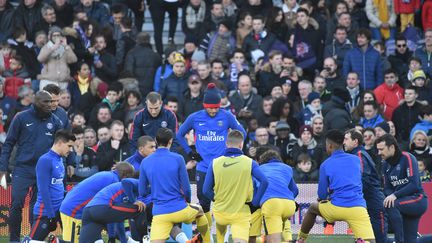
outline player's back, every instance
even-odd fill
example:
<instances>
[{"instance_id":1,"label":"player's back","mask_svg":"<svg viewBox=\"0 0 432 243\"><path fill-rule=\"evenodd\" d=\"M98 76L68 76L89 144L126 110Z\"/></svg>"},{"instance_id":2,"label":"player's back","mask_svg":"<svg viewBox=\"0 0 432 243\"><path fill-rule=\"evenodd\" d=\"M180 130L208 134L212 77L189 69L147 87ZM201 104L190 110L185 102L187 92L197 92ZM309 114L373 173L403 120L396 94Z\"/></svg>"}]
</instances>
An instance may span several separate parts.
<instances>
[{"instance_id":1,"label":"player's back","mask_svg":"<svg viewBox=\"0 0 432 243\"><path fill-rule=\"evenodd\" d=\"M221 156L213 161L214 185L214 212L233 214L243 212L245 203L252 201L253 191L252 178L251 174L252 166L252 159L243 155L237 156Z\"/></svg>"},{"instance_id":2,"label":"player's back","mask_svg":"<svg viewBox=\"0 0 432 243\"><path fill-rule=\"evenodd\" d=\"M103 171L93 175L74 186L71 191L67 193L65 199L64 199L60 208L60 212L72 217L73 218L81 219L83 209L87 204L98 192L107 186L120 181L120 177L118 176L117 172L111 171Z\"/></svg>"},{"instance_id":3,"label":"player's back","mask_svg":"<svg viewBox=\"0 0 432 243\"><path fill-rule=\"evenodd\" d=\"M336 151L321 165L320 172L320 184L323 180L327 180L330 197L331 202L335 205L345 207L361 206L366 207L365 201L363 197L362 189L362 185L360 164L360 160L357 156L346 153L342 151ZM319 195L322 200L323 198Z\"/></svg>"}]
</instances>

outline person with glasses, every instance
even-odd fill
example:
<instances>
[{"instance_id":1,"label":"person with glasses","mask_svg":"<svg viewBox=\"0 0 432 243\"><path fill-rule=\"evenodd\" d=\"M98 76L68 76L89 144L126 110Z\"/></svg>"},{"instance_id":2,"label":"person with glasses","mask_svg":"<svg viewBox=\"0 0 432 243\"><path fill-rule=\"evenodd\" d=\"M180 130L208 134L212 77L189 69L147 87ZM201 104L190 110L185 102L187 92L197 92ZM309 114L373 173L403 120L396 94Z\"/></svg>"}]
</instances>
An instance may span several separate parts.
<instances>
[{"instance_id":1,"label":"person with glasses","mask_svg":"<svg viewBox=\"0 0 432 243\"><path fill-rule=\"evenodd\" d=\"M397 36L396 41L396 46L395 53L389 56L388 59L393 69L395 69L400 77L405 77L409 70L409 59L412 57L413 53L408 47L407 44L407 40L404 35L401 34Z\"/></svg>"}]
</instances>

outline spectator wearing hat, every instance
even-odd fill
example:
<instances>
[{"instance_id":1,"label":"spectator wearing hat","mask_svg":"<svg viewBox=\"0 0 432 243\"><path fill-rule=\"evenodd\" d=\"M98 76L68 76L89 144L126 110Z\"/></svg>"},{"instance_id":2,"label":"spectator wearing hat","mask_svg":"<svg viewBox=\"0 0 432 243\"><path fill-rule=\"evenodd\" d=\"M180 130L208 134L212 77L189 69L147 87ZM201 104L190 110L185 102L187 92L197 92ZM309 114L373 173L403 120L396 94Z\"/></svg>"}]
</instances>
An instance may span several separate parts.
<instances>
[{"instance_id":1,"label":"spectator wearing hat","mask_svg":"<svg viewBox=\"0 0 432 243\"><path fill-rule=\"evenodd\" d=\"M184 59L181 53L177 53L174 55L173 66L173 73L169 77L165 79L161 82L160 91L159 91L165 103L167 97L172 96L178 97L181 103L183 99L183 94L187 88L188 76L189 76L186 71Z\"/></svg>"},{"instance_id":2,"label":"spectator wearing hat","mask_svg":"<svg viewBox=\"0 0 432 243\"><path fill-rule=\"evenodd\" d=\"M275 132L276 130L276 135L273 140L273 145L277 147L281 153L281 156L284 162L291 164L293 163L292 149L297 142L297 139L293 133L291 133L291 129L287 122L285 121L278 121L276 125Z\"/></svg>"},{"instance_id":3,"label":"spectator wearing hat","mask_svg":"<svg viewBox=\"0 0 432 243\"><path fill-rule=\"evenodd\" d=\"M412 85L416 87L418 91L418 96L417 100L423 104L424 105L432 104L432 98L431 85L430 85L426 76L423 70L419 70L415 71L412 77L412 82L411 80Z\"/></svg>"},{"instance_id":4,"label":"spectator wearing hat","mask_svg":"<svg viewBox=\"0 0 432 243\"><path fill-rule=\"evenodd\" d=\"M425 43L424 47L420 48L417 48L414 54L414 56L420 59L421 61L423 71L429 75L431 78L432 76L432 58L429 57L432 55L432 29L426 29L424 33L425 39Z\"/></svg>"},{"instance_id":5,"label":"spectator wearing hat","mask_svg":"<svg viewBox=\"0 0 432 243\"><path fill-rule=\"evenodd\" d=\"M49 84L55 84L59 86L63 89L67 88L68 84L71 79L69 65L73 63L77 62L77 57L71 48L68 44L62 30L56 26L52 26L48 35L49 39L48 43L42 48L37 58L44 66L42 70L40 75L38 75L38 79L41 80L40 85L40 89Z\"/></svg>"},{"instance_id":6,"label":"spectator wearing hat","mask_svg":"<svg viewBox=\"0 0 432 243\"><path fill-rule=\"evenodd\" d=\"M432 138L432 105L428 105L423 107L421 113L420 112L421 117L421 121L415 125L411 131L410 136L410 140L412 140L414 133L418 130L424 131L430 139L431 136Z\"/></svg>"},{"instance_id":7,"label":"spectator wearing hat","mask_svg":"<svg viewBox=\"0 0 432 243\"><path fill-rule=\"evenodd\" d=\"M374 101L366 101L363 106L363 115L360 119L359 125L360 124L363 128L367 128L369 127L374 128L380 123L385 121L383 117L379 113L379 105Z\"/></svg>"},{"instance_id":8,"label":"spectator wearing hat","mask_svg":"<svg viewBox=\"0 0 432 243\"><path fill-rule=\"evenodd\" d=\"M385 121L382 122L378 124L374 127L376 138L379 138L384 135L390 133L390 128L389 124Z\"/></svg>"},{"instance_id":9,"label":"spectator wearing hat","mask_svg":"<svg viewBox=\"0 0 432 243\"><path fill-rule=\"evenodd\" d=\"M403 95L404 91L397 82L399 81L397 71L390 69L385 71L384 78L384 83L378 86L374 91L376 98L377 103L381 105L385 120L392 120L393 111L403 102Z\"/></svg>"},{"instance_id":10,"label":"spectator wearing hat","mask_svg":"<svg viewBox=\"0 0 432 243\"><path fill-rule=\"evenodd\" d=\"M185 62L187 70L191 69L196 70L196 65L198 62L203 61L206 59L205 54L203 51L198 48L199 41L198 41L197 37L192 35L185 36L184 47L178 51L182 53L185 59ZM192 63L194 60L195 64L193 66Z\"/></svg>"},{"instance_id":11,"label":"spectator wearing hat","mask_svg":"<svg viewBox=\"0 0 432 243\"><path fill-rule=\"evenodd\" d=\"M298 113L297 118L298 119L300 124L302 125L306 125L311 126L312 124L312 118L317 115L321 115L321 109L322 107L319 93L315 92L311 92L308 96L308 103L309 103L303 110Z\"/></svg>"},{"instance_id":12,"label":"spectator wearing hat","mask_svg":"<svg viewBox=\"0 0 432 243\"><path fill-rule=\"evenodd\" d=\"M167 47L164 52L162 56L162 63L157 69L155 74L154 79L153 91L158 92L159 92L160 88L160 85L163 80L169 77L172 73L172 69L173 65L174 57L177 52L177 51L176 47ZM142 74L145 75L145 73Z\"/></svg>"},{"instance_id":13,"label":"spectator wearing hat","mask_svg":"<svg viewBox=\"0 0 432 243\"><path fill-rule=\"evenodd\" d=\"M336 129L344 131L353 126L351 117L350 113L346 107L346 103L350 101L350 95L348 90L340 88L336 88L333 92L331 99L323 105L322 112L324 119L324 126L325 130L329 130Z\"/></svg>"},{"instance_id":14,"label":"spectator wearing hat","mask_svg":"<svg viewBox=\"0 0 432 243\"><path fill-rule=\"evenodd\" d=\"M235 109L238 113L238 117L243 117L247 113L251 112L252 114L256 114L259 110L262 105L262 97L259 95L254 93L252 88L252 82L250 76L246 74L241 74L238 79L238 91L233 94L230 99Z\"/></svg>"},{"instance_id":15,"label":"spectator wearing hat","mask_svg":"<svg viewBox=\"0 0 432 243\"><path fill-rule=\"evenodd\" d=\"M299 138L295 144L294 145L292 150L292 154L294 161L298 161L298 158L300 154L308 154L311 158L312 163L313 163L319 166L323 160L324 158L324 153L323 149L319 146L318 145L317 141L314 139L313 134L313 130L311 126L307 125L304 125L300 127L299 134ZM295 163L291 164L294 168L295 164Z\"/></svg>"},{"instance_id":16,"label":"spectator wearing hat","mask_svg":"<svg viewBox=\"0 0 432 243\"><path fill-rule=\"evenodd\" d=\"M136 39L137 45L131 49L126 56L124 68L125 71L130 71L138 81L140 93L145 96L153 89L155 84L154 79L156 82L157 71L161 63L161 59L159 55L155 52L153 50L150 43L150 36L147 32L142 32L138 34ZM165 67L165 71L163 76L170 73L169 71L170 67ZM166 64L167 66L171 64ZM159 76L160 78L160 71Z\"/></svg>"},{"instance_id":17,"label":"spectator wearing hat","mask_svg":"<svg viewBox=\"0 0 432 243\"><path fill-rule=\"evenodd\" d=\"M199 47L205 52L207 57L210 62L216 59L219 59L223 61L223 63L227 64L230 57L236 48L236 44L234 36L232 34L232 25L230 20L225 19L220 22L216 31L211 32L207 34L206 38L204 38Z\"/></svg>"},{"instance_id":18,"label":"spectator wearing hat","mask_svg":"<svg viewBox=\"0 0 432 243\"><path fill-rule=\"evenodd\" d=\"M184 117L188 117L191 114L202 109L203 100L202 83L202 82L198 75L194 74L193 74L189 76L187 85L188 87L184 94L184 98L182 103L179 108L179 113L183 115Z\"/></svg>"}]
</instances>

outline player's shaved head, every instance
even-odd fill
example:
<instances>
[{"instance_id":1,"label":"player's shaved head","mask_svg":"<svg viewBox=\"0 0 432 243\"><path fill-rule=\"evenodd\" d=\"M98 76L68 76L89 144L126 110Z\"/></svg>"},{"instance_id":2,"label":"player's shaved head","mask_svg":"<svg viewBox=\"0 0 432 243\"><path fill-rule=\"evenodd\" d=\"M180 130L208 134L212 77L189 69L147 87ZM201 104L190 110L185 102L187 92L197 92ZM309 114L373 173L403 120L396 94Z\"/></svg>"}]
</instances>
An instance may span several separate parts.
<instances>
[{"instance_id":1,"label":"player's shaved head","mask_svg":"<svg viewBox=\"0 0 432 243\"><path fill-rule=\"evenodd\" d=\"M151 136L145 135L146 136L141 136L138 140L137 142L137 146L138 148L146 146L147 144L151 142L155 142L155 141Z\"/></svg>"},{"instance_id":2,"label":"player's shaved head","mask_svg":"<svg viewBox=\"0 0 432 243\"><path fill-rule=\"evenodd\" d=\"M120 162L115 165L115 170L118 174L120 178L120 179L129 178L133 177L134 175L134 168L130 163L126 162Z\"/></svg>"},{"instance_id":3,"label":"player's shaved head","mask_svg":"<svg viewBox=\"0 0 432 243\"><path fill-rule=\"evenodd\" d=\"M227 147L232 148L244 147L243 146L244 137L242 132L238 130L231 130L228 134L226 142Z\"/></svg>"}]
</instances>

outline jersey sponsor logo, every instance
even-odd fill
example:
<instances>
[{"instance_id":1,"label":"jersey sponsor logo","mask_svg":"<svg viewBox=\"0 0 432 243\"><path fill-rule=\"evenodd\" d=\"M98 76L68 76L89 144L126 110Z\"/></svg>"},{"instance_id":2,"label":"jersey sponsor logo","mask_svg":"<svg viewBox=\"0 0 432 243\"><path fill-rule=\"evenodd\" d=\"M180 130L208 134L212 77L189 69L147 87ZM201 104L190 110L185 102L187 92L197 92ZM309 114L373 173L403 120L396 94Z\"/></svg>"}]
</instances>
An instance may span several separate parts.
<instances>
[{"instance_id":1,"label":"jersey sponsor logo","mask_svg":"<svg viewBox=\"0 0 432 243\"><path fill-rule=\"evenodd\" d=\"M239 163L240 162L236 162L228 164L225 162L223 164L224 169L225 168L226 168Z\"/></svg>"},{"instance_id":2,"label":"jersey sponsor logo","mask_svg":"<svg viewBox=\"0 0 432 243\"><path fill-rule=\"evenodd\" d=\"M198 140L202 141L206 141L210 142L214 141L215 142L220 142L225 140L225 137L221 135L215 135L218 134L214 131L207 131L206 134L198 134Z\"/></svg>"},{"instance_id":3,"label":"jersey sponsor logo","mask_svg":"<svg viewBox=\"0 0 432 243\"><path fill-rule=\"evenodd\" d=\"M143 126L144 127L148 126L150 123L144 123Z\"/></svg>"},{"instance_id":4,"label":"jersey sponsor logo","mask_svg":"<svg viewBox=\"0 0 432 243\"><path fill-rule=\"evenodd\" d=\"M48 124L47 122L47 127L50 131L53 127L53 124L49 122Z\"/></svg>"},{"instance_id":5,"label":"jersey sponsor logo","mask_svg":"<svg viewBox=\"0 0 432 243\"><path fill-rule=\"evenodd\" d=\"M26 127L28 127L34 124L32 123L26 123Z\"/></svg>"},{"instance_id":6,"label":"jersey sponsor logo","mask_svg":"<svg viewBox=\"0 0 432 243\"><path fill-rule=\"evenodd\" d=\"M168 124L167 123L166 121L162 121L161 123L161 127L166 128Z\"/></svg>"},{"instance_id":7,"label":"jersey sponsor logo","mask_svg":"<svg viewBox=\"0 0 432 243\"><path fill-rule=\"evenodd\" d=\"M51 183L52 184L54 185L59 184L63 184L63 178L52 178Z\"/></svg>"}]
</instances>

